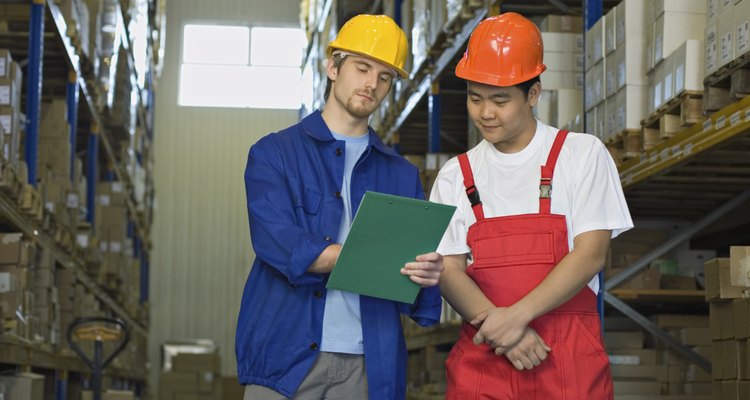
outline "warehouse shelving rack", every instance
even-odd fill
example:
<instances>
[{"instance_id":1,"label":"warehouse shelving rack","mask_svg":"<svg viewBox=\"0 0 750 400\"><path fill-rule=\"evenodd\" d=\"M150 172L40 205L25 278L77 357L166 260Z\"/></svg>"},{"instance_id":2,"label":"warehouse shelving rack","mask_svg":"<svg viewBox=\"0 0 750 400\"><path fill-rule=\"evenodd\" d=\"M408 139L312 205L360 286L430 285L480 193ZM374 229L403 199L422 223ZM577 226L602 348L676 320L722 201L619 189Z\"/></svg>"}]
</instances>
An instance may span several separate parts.
<instances>
[{"instance_id":1,"label":"warehouse shelving rack","mask_svg":"<svg viewBox=\"0 0 750 400\"><path fill-rule=\"evenodd\" d=\"M64 65L54 65L52 69L67 68L69 77L65 86L69 121L71 125L71 166L75 159L77 138L86 138L87 205L86 220L92 225L94 220L96 184L99 180L100 165L108 164L108 174L123 184L128 194L133 191L133 180L119 160L105 113L97 109L93 92L88 83L91 73L83 68L76 47L68 36L66 22L57 4L51 0L34 0L30 3L28 41L28 47L18 42L26 35L22 33L2 34L8 36L3 44L10 41L18 54L28 54L27 72L24 78L27 87L26 98L26 160L28 167L28 184L35 186L37 181L36 167L40 110L42 96L45 49L61 56ZM60 266L74 271L76 279L116 316L126 322L131 331L144 337L148 336L148 323L129 313L102 287L83 270L85 262L76 252L59 245L45 228L41 220L33 218L21 210L12 195L0 191L0 215L9 223L44 248L50 250ZM68 372L89 373L88 367L71 352L53 352L45 345L36 345L6 337L1 339L0 363L17 365L23 370L39 368L55 371L56 399L66 399ZM148 301L148 278L150 242L148 220L139 210L129 194L127 204L134 245L134 255L141 260L141 306ZM137 123L144 127L147 141L152 138L153 92L148 85L144 93L138 88L137 105ZM117 379L121 387L134 387L138 395L146 375L144 370L132 371L108 367L107 375ZM130 71L135 71L133 53L126 25L122 31L121 44L126 53ZM118 18L124 21L123 11L118 4ZM89 123L85 126L77 126L80 119ZM147 95L149 110L142 106ZM100 158L100 146L104 151L105 158ZM45 23L52 24L45 31Z\"/></svg>"}]
</instances>

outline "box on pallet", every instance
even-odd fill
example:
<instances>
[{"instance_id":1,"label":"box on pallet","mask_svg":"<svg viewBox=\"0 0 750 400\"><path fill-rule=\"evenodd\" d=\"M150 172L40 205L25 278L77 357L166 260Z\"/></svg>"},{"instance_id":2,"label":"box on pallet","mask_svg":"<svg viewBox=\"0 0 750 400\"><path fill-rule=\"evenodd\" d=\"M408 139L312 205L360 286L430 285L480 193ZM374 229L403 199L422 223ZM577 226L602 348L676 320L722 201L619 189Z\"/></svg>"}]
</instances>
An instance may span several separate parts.
<instances>
[{"instance_id":1,"label":"box on pallet","mask_svg":"<svg viewBox=\"0 0 750 400\"><path fill-rule=\"evenodd\" d=\"M742 286L746 288L750 287L750 246L730 246L730 261L731 283L737 286Z\"/></svg>"},{"instance_id":2,"label":"box on pallet","mask_svg":"<svg viewBox=\"0 0 750 400\"><path fill-rule=\"evenodd\" d=\"M674 51L670 57L673 58L672 64L674 69L673 76L674 81L673 85L674 91L674 96L677 97L685 91L703 91L703 80L704 74L703 70L704 66L703 61L703 42L699 40L687 40Z\"/></svg>"},{"instance_id":3,"label":"box on pallet","mask_svg":"<svg viewBox=\"0 0 750 400\"><path fill-rule=\"evenodd\" d=\"M707 261L704 266L705 286L705 295L707 301L723 299L730 299L741 298L744 287L740 286L736 286L732 284L729 258L718 258Z\"/></svg>"},{"instance_id":4,"label":"box on pallet","mask_svg":"<svg viewBox=\"0 0 750 400\"><path fill-rule=\"evenodd\" d=\"M539 27L542 32L576 33L583 33L583 21L580 16L560 15L548 15L540 22Z\"/></svg>"},{"instance_id":5,"label":"box on pallet","mask_svg":"<svg viewBox=\"0 0 750 400\"><path fill-rule=\"evenodd\" d=\"M672 12L666 12L657 17L654 23L654 36L653 40L654 62L654 66L656 66L684 41L690 39L700 40L705 29L705 14L701 14Z\"/></svg>"},{"instance_id":6,"label":"box on pallet","mask_svg":"<svg viewBox=\"0 0 750 400\"><path fill-rule=\"evenodd\" d=\"M750 51L750 1L742 0L735 4L734 20L735 34L736 40L734 41L735 45L734 53L736 58L739 58Z\"/></svg>"},{"instance_id":7,"label":"box on pallet","mask_svg":"<svg viewBox=\"0 0 750 400\"><path fill-rule=\"evenodd\" d=\"M605 18L601 18L586 32L585 49L586 71L587 71L603 58L604 54L604 42Z\"/></svg>"},{"instance_id":8,"label":"box on pallet","mask_svg":"<svg viewBox=\"0 0 750 400\"><path fill-rule=\"evenodd\" d=\"M718 41L718 62L717 67L720 68L728 64L735 59L735 43L736 39L735 24L734 25L735 18L733 8L729 8L719 16L717 29Z\"/></svg>"},{"instance_id":9,"label":"box on pallet","mask_svg":"<svg viewBox=\"0 0 750 400\"><path fill-rule=\"evenodd\" d=\"M615 132L621 132L627 130L639 130L641 126L640 121L645 118L645 107L648 94L647 86L643 85L628 85L623 87L617 92L616 101Z\"/></svg>"}]
</instances>

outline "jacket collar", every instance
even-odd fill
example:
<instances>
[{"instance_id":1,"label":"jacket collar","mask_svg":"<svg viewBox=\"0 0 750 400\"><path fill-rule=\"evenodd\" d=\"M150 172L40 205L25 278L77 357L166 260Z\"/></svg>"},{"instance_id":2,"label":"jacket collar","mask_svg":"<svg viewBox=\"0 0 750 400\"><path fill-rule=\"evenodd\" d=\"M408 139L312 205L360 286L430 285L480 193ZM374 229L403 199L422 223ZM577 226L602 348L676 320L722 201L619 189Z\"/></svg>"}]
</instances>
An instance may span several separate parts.
<instances>
[{"instance_id":1,"label":"jacket collar","mask_svg":"<svg viewBox=\"0 0 750 400\"><path fill-rule=\"evenodd\" d=\"M301 121L301 125L305 133L309 136L320 141L333 141L334 139L319 110L316 110ZM392 149L384 144L376 132L368 125L369 139L369 145L384 154L390 156L398 157L398 154Z\"/></svg>"}]
</instances>

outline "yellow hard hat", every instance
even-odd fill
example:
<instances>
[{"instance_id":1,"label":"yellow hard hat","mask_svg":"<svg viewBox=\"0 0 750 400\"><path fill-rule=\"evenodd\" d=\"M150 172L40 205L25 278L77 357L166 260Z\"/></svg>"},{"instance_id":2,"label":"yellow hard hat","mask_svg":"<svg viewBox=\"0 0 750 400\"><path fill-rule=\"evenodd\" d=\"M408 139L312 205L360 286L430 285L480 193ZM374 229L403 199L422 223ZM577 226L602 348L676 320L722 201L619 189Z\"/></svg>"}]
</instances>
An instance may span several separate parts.
<instances>
[{"instance_id":1,"label":"yellow hard hat","mask_svg":"<svg viewBox=\"0 0 750 400\"><path fill-rule=\"evenodd\" d=\"M344 24L337 36L327 47L327 57L330 57L335 49L370 57L393 68L403 77L408 77L408 73L404 69L405 62L408 50L408 45L405 33L391 18L385 15L374 15L362 14L354 17Z\"/></svg>"}]
</instances>

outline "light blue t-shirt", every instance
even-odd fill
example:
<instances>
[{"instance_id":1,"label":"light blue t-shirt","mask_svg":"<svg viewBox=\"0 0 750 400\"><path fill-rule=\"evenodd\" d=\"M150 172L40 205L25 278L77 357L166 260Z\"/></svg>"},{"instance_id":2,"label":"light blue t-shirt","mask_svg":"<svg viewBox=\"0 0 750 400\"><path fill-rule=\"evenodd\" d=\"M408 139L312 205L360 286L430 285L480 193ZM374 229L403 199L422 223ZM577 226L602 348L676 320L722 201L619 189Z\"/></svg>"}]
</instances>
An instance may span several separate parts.
<instances>
[{"instance_id":1,"label":"light blue t-shirt","mask_svg":"<svg viewBox=\"0 0 750 400\"><path fill-rule=\"evenodd\" d=\"M359 295L355 293L330 289L327 292L323 323L321 351L328 352L354 354L364 354ZM341 197L343 201L344 210L340 225L337 243L343 244L349 232L353 220L350 190L350 183L354 166L367 148L369 141L369 133L359 137L352 137L333 133L333 137L337 140L345 142L345 163Z\"/></svg>"}]
</instances>

